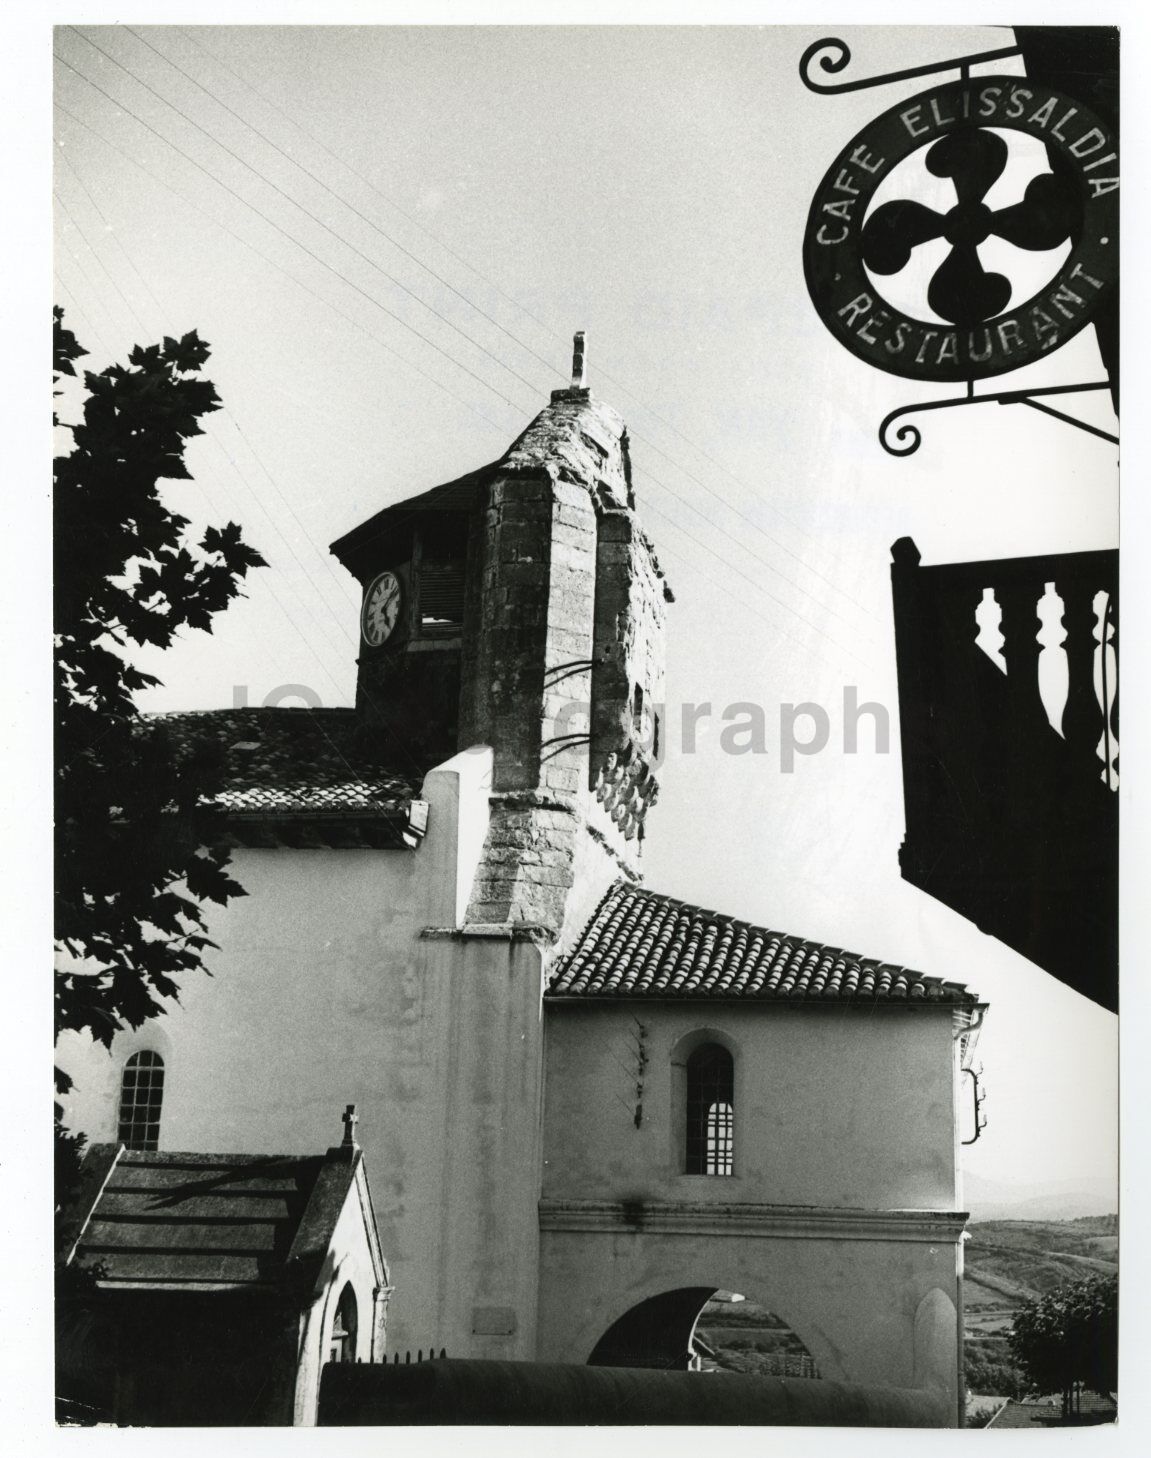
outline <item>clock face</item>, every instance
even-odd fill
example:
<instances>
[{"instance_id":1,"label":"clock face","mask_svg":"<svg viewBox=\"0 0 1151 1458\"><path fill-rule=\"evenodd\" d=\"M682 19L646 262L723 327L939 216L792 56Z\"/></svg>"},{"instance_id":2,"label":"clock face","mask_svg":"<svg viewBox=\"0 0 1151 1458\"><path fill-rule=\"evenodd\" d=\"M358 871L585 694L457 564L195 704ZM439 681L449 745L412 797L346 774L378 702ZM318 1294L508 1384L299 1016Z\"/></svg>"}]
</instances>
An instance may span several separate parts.
<instances>
[{"instance_id":1,"label":"clock face","mask_svg":"<svg viewBox=\"0 0 1151 1458\"><path fill-rule=\"evenodd\" d=\"M390 638L398 622L402 598L401 582L393 572L385 571L373 580L366 592L361 615L361 625L364 642L370 647L379 647Z\"/></svg>"}]
</instances>

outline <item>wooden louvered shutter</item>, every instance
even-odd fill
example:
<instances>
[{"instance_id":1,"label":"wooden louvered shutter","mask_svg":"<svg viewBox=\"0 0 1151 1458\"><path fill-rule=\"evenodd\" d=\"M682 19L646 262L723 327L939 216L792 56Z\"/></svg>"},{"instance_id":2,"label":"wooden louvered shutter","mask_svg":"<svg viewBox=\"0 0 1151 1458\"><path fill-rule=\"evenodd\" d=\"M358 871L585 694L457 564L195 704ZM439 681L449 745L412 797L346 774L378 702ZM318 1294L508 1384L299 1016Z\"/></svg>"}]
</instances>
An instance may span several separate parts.
<instances>
[{"instance_id":1,"label":"wooden louvered shutter","mask_svg":"<svg viewBox=\"0 0 1151 1458\"><path fill-rule=\"evenodd\" d=\"M427 522L420 529L418 569L418 596L419 630L422 635L454 635L459 633L463 625L466 560L466 520L453 516L441 522Z\"/></svg>"}]
</instances>

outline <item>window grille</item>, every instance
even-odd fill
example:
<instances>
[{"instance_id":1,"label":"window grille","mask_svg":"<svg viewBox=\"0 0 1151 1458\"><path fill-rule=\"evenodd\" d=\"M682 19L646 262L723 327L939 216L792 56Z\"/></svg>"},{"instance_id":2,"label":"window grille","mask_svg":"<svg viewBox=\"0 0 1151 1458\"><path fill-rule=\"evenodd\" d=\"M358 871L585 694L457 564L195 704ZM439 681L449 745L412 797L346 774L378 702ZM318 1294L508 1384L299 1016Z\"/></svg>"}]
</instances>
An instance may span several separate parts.
<instances>
[{"instance_id":1,"label":"window grille","mask_svg":"<svg viewBox=\"0 0 1151 1458\"><path fill-rule=\"evenodd\" d=\"M686 1174L730 1176L734 1173L734 1065L731 1053L717 1044L704 1044L693 1051L687 1062L687 1087Z\"/></svg>"},{"instance_id":2,"label":"window grille","mask_svg":"<svg viewBox=\"0 0 1151 1458\"><path fill-rule=\"evenodd\" d=\"M158 1149L161 1108L164 1083L164 1066L162 1057L154 1051L144 1050L130 1056L125 1065L122 1078L118 1138L129 1150L146 1151Z\"/></svg>"}]
</instances>

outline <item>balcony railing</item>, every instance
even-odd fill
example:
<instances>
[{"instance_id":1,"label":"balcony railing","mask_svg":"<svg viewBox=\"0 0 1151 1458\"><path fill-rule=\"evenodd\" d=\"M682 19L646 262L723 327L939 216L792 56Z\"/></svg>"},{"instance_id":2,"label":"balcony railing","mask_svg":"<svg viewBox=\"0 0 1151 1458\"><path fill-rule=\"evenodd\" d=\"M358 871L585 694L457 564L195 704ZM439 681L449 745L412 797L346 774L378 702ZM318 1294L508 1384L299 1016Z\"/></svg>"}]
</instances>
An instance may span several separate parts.
<instances>
[{"instance_id":1,"label":"balcony railing","mask_svg":"<svg viewBox=\"0 0 1151 1458\"><path fill-rule=\"evenodd\" d=\"M1118 553L1106 551L923 566L914 543L906 537L893 546L893 595L898 665L906 828L900 863L904 877L1089 997L1113 1009L1117 1001L1117 931L1118 637Z\"/></svg>"}]
</instances>

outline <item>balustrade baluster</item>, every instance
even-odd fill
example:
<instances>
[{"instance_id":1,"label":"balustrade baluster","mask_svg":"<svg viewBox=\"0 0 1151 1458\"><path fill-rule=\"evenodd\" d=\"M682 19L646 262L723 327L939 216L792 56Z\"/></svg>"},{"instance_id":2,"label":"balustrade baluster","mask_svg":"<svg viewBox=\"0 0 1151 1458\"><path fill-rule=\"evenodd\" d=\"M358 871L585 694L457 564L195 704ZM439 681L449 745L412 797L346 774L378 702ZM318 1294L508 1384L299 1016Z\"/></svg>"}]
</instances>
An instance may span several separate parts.
<instances>
[{"instance_id":1,"label":"balustrade baluster","mask_svg":"<svg viewBox=\"0 0 1151 1458\"><path fill-rule=\"evenodd\" d=\"M1068 694L1062 722L1062 732L1070 750L1082 763L1084 772L1098 779L1103 768L1099 752L1103 729L1103 712L1098 700L1095 684L1095 668L1097 615L1094 602L1097 589L1095 579L1076 577L1056 581L1056 587L1064 603L1063 623L1066 630L1065 647L1068 670Z\"/></svg>"},{"instance_id":2,"label":"balustrade baluster","mask_svg":"<svg viewBox=\"0 0 1151 1458\"><path fill-rule=\"evenodd\" d=\"M1119 724L1119 689L1120 683L1119 660L1119 602L1117 590L1113 587L1108 589L1108 597L1104 617L1104 650L1109 640L1113 656L1107 679L1111 700L1107 721L1109 740L1106 751L1110 757L1107 782L1113 786L1117 783L1119 763L1118 748Z\"/></svg>"},{"instance_id":3,"label":"balustrade baluster","mask_svg":"<svg viewBox=\"0 0 1151 1458\"><path fill-rule=\"evenodd\" d=\"M1039 689L1038 666L1042 646L1038 636L1042 626L1037 607L1045 590L1045 583L1034 581L995 586L995 594L1002 611L1000 630L1003 640L1002 652L1005 661L1009 699L1017 733L1023 740L1022 747L1026 753L1026 738L1033 730L1033 724L1046 717Z\"/></svg>"}]
</instances>

